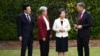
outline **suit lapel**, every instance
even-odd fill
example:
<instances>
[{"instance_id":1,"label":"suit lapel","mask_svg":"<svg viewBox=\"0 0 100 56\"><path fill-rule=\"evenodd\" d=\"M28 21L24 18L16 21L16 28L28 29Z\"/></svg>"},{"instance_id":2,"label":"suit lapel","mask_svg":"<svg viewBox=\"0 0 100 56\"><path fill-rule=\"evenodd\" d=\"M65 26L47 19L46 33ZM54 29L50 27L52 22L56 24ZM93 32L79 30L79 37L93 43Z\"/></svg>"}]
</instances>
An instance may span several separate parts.
<instances>
[{"instance_id":1,"label":"suit lapel","mask_svg":"<svg viewBox=\"0 0 100 56\"><path fill-rule=\"evenodd\" d=\"M23 12L23 20L25 23L29 23L29 21L27 19L25 14ZM32 21L32 15L30 13L30 17L31 21L30 24Z\"/></svg>"},{"instance_id":2,"label":"suit lapel","mask_svg":"<svg viewBox=\"0 0 100 56\"><path fill-rule=\"evenodd\" d=\"M41 14L41 18L43 22L45 25L46 27L46 22L44 20L43 16Z\"/></svg>"},{"instance_id":3,"label":"suit lapel","mask_svg":"<svg viewBox=\"0 0 100 56\"><path fill-rule=\"evenodd\" d=\"M27 23L28 21L24 13L23 14L23 21Z\"/></svg>"},{"instance_id":4,"label":"suit lapel","mask_svg":"<svg viewBox=\"0 0 100 56\"><path fill-rule=\"evenodd\" d=\"M86 11L85 11L80 21L81 22L85 19L85 15Z\"/></svg>"},{"instance_id":5,"label":"suit lapel","mask_svg":"<svg viewBox=\"0 0 100 56\"><path fill-rule=\"evenodd\" d=\"M31 23L33 19L31 13L30 15Z\"/></svg>"}]
</instances>

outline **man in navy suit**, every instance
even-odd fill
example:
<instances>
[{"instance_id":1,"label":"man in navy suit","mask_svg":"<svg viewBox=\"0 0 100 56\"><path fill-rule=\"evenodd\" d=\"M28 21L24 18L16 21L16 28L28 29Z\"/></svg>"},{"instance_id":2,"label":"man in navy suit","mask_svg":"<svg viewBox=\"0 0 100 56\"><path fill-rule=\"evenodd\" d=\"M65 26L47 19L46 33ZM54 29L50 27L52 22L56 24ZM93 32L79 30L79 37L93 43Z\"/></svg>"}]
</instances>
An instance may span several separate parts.
<instances>
[{"instance_id":1,"label":"man in navy suit","mask_svg":"<svg viewBox=\"0 0 100 56\"><path fill-rule=\"evenodd\" d=\"M28 46L28 56L32 56L32 51L33 37L33 26L34 22L33 24L34 17L32 13L31 12L31 8L29 4L24 4L23 7L23 13L19 14L17 22L18 34L19 40L20 40L22 45L21 48L21 56L25 56L26 49Z\"/></svg>"},{"instance_id":2,"label":"man in navy suit","mask_svg":"<svg viewBox=\"0 0 100 56\"><path fill-rule=\"evenodd\" d=\"M75 27L78 31L78 35L76 36L78 36L77 40L77 44L78 56L83 56L83 53L86 53L85 54L85 56L89 56L89 42L90 34L90 30L92 23L92 18L90 14L91 13L88 13L85 9L85 4L82 2L81 2L77 4L77 10L79 13L77 20L77 23L74 25ZM84 48L84 52L83 52L83 48Z\"/></svg>"}]
</instances>

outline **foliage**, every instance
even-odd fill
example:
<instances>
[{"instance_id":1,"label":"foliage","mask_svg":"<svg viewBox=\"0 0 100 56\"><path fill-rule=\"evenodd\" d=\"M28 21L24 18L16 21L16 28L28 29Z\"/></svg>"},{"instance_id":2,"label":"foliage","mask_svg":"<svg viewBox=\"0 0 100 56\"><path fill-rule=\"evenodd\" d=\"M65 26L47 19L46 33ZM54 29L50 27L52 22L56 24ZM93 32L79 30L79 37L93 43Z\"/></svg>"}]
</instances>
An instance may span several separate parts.
<instances>
[{"instance_id":1,"label":"foliage","mask_svg":"<svg viewBox=\"0 0 100 56\"><path fill-rule=\"evenodd\" d=\"M77 38L74 36L76 36L76 32L74 31L73 24L75 21L77 15L76 6L77 2L83 1L83 3L84 1L86 5L86 9L92 14L93 20L93 24L91 32L91 35L92 39L100 39L100 30L99 32L100 28L100 22L99 24L100 18L99 20L100 16L99 17L100 11L99 13L100 9L100 0L91 0L93 1L89 0L2 0L4 1L0 0L0 40L16 40L18 39L17 34L16 24L16 20L18 15L22 10L22 7L20 7L24 4L22 3L28 3L32 6L32 10L35 16L35 20L39 14L39 7L42 6L47 6L48 8L48 14L52 25L54 21L58 16L58 12L57 14L59 8L65 8L67 11L67 17L68 17L72 27L72 29L69 34L70 34L70 35L69 39L73 39ZM37 25L35 21L34 34L35 40L37 37ZM54 39L54 36L53 37Z\"/></svg>"}]
</instances>

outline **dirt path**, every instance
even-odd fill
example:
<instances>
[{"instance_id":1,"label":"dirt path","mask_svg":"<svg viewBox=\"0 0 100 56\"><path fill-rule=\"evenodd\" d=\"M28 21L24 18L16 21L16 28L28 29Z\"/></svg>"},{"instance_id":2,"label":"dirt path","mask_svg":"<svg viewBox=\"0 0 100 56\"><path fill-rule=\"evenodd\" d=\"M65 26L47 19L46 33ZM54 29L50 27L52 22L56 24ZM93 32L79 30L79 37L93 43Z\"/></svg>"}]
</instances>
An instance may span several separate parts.
<instances>
[{"instance_id":1,"label":"dirt path","mask_svg":"<svg viewBox=\"0 0 100 56\"><path fill-rule=\"evenodd\" d=\"M19 41L0 41L0 49L19 49L21 44ZM90 40L90 42L89 46L92 47L100 47L100 40ZM69 47L76 47L77 43L76 44L76 40L69 40ZM55 42L56 41L52 40L50 42L50 48L55 48ZM39 48L39 44L38 41L34 41L33 46L35 48Z\"/></svg>"}]
</instances>

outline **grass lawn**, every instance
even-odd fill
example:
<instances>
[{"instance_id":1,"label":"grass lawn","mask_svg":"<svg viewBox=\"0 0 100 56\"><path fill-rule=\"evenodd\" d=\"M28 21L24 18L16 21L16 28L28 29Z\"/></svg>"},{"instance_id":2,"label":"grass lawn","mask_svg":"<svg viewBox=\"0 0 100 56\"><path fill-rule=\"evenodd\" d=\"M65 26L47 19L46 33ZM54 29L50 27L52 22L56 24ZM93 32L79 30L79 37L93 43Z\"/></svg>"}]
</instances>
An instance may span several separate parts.
<instances>
[{"instance_id":1,"label":"grass lawn","mask_svg":"<svg viewBox=\"0 0 100 56\"><path fill-rule=\"evenodd\" d=\"M0 50L0 56L20 56L20 50ZM90 56L100 56L100 47L91 47L90 50ZM74 47L70 47L68 52L68 56L77 56L77 49ZM39 49L34 49L33 52L33 56L40 56ZM48 56L57 56L57 52L55 52L55 49L50 49L50 55ZM27 56L27 54L25 55Z\"/></svg>"}]
</instances>

